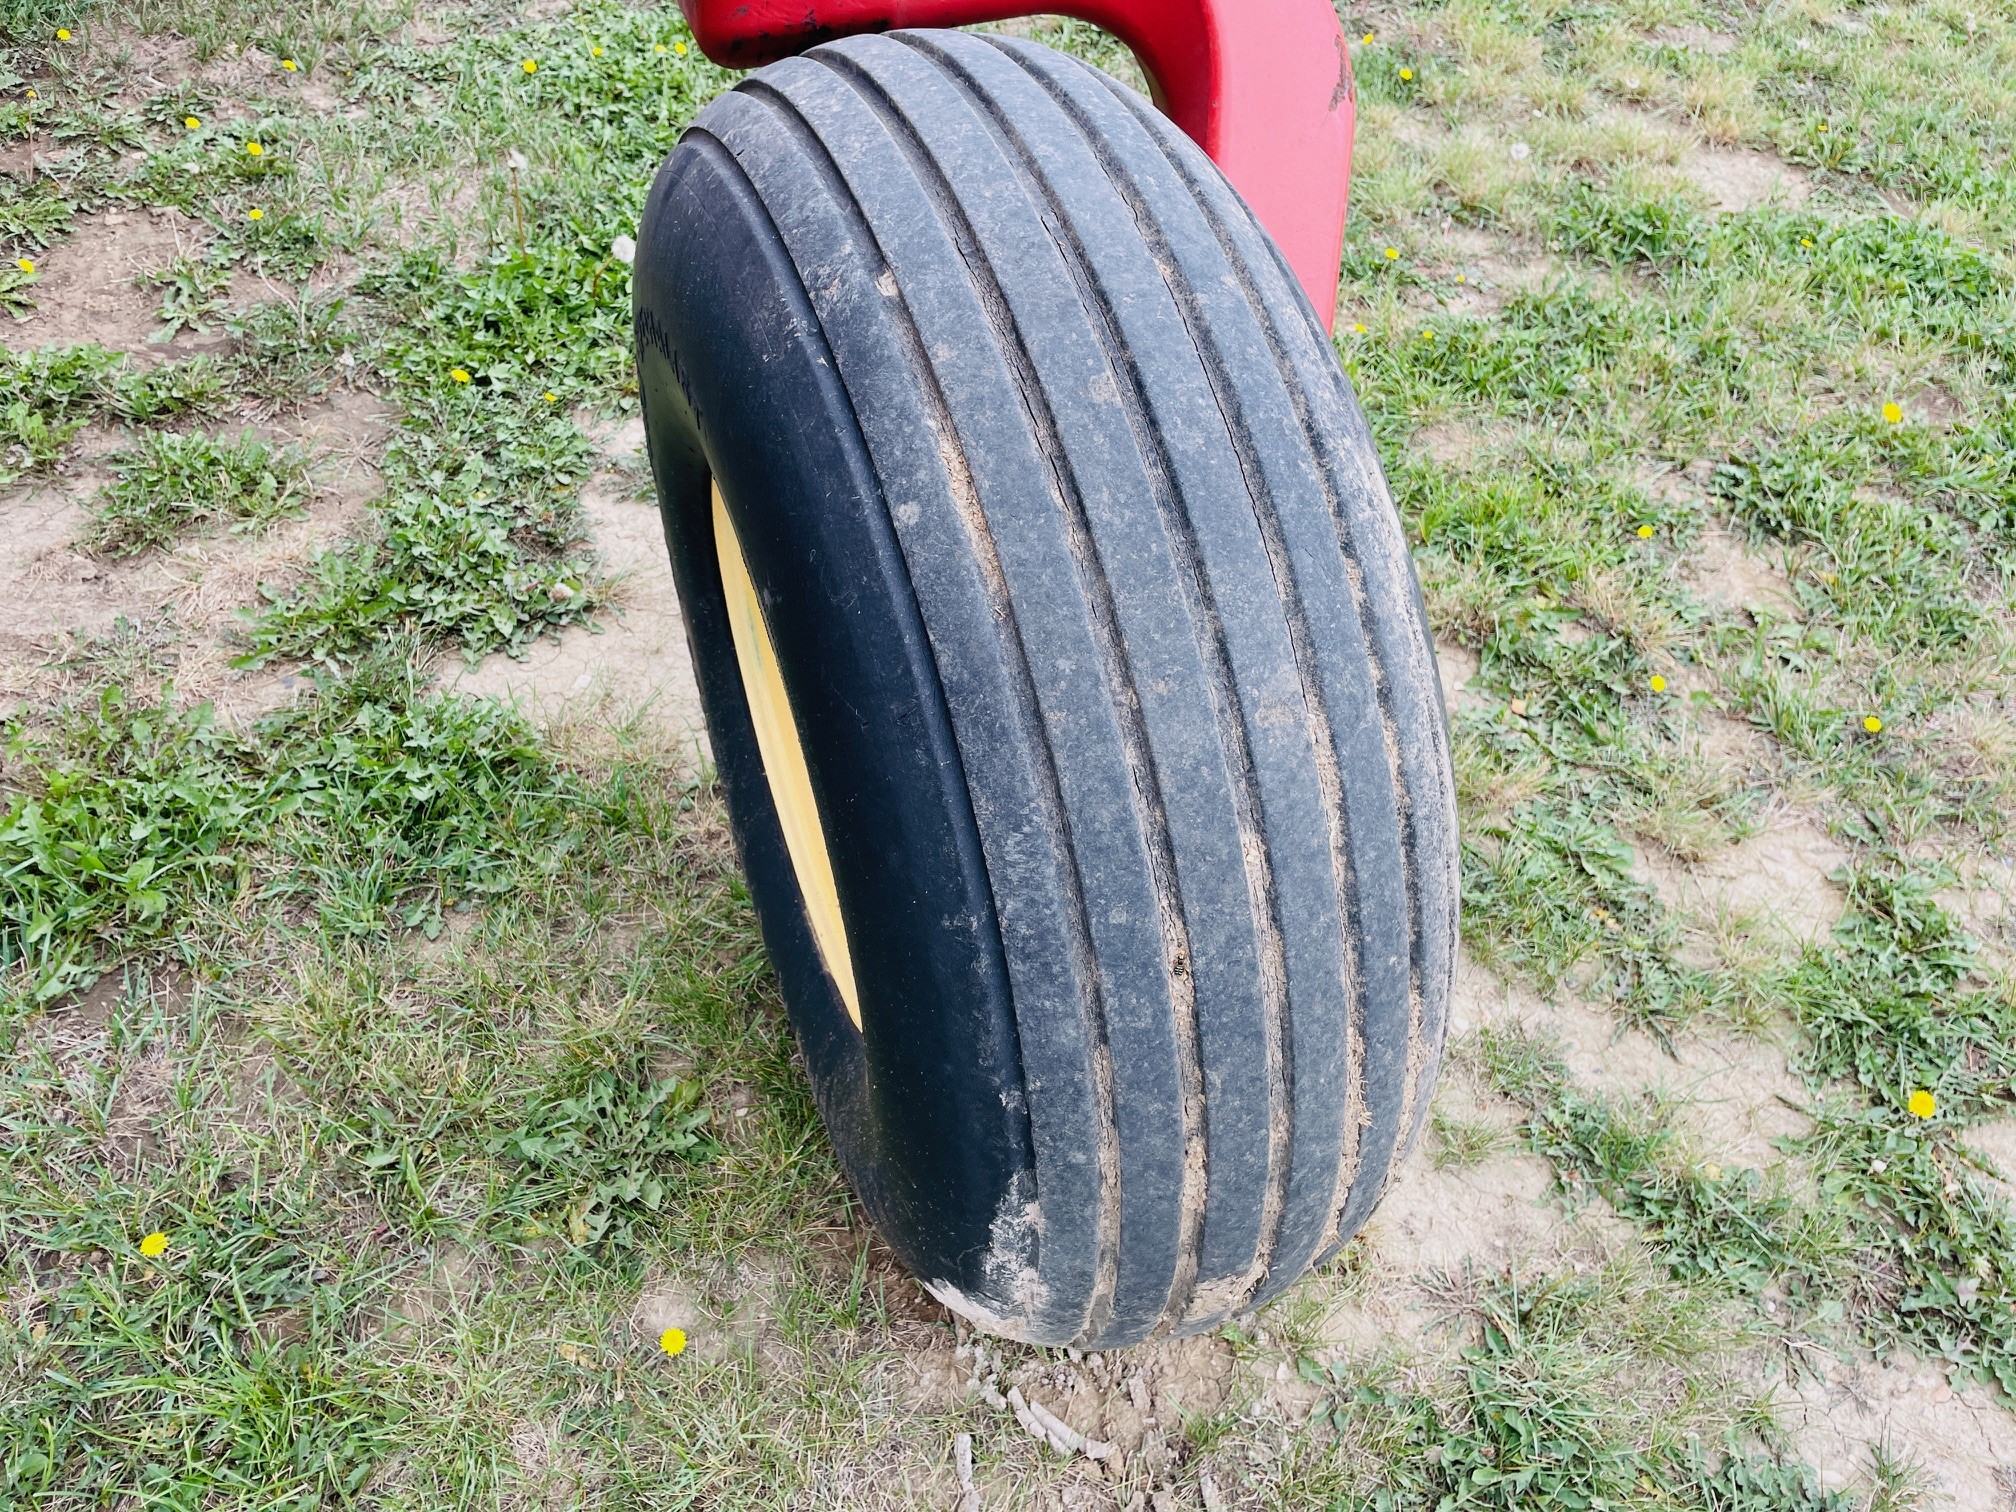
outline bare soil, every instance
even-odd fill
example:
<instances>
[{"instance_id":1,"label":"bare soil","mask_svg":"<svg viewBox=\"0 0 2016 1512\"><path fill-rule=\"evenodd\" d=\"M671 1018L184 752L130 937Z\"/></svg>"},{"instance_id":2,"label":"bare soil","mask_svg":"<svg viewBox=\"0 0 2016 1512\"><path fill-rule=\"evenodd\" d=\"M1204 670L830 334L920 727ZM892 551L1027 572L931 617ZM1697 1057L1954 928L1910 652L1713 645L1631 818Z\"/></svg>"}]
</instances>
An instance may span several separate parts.
<instances>
[{"instance_id":1,"label":"bare soil","mask_svg":"<svg viewBox=\"0 0 2016 1512\"><path fill-rule=\"evenodd\" d=\"M185 330L166 343L150 339L162 327L156 316L161 291L143 286L144 276L166 270L177 256L199 253L206 236L200 223L172 209L156 207L146 209L110 210L79 216L70 235L38 258L38 279L31 291L36 307L23 318L0 328L0 342L16 350L89 341L128 354L145 365L202 351L222 352L229 341L219 330L201 334Z\"/></svg>"},{"instance_id":2,"label":"bare soil","mask_svg":"<svg viewBox=\"0 0 2016 1512\"><path fill-rule=\"evenodd\" d=\"M1771 203L1787 209L1806 202L1811 186L1804 172L1770 153L1755 150L1705 146L1692 151L1681 163L1682 170L1717 212L1732 213L1756 209Z\"/></svg>"},{"instance_id":3,"label":"bare soil","mask_svg":"<svg viewBox=\"0 0 2016 1512\"><path fill-rule=\"evenodd\" d=\"M702 756L706 749L697 691L659 514L644 477L642 420L604 429L597 439L602 464L582 493L593 544L613 579L613 608L597 616L594 627L572 627L560 640L542 639L517 661L500 652L453 676L450 685L463 691L508 699L542 724L565 721L619 724L633 718L648 719L664 731L689 740Z\"/></svg>"}]
</instances>

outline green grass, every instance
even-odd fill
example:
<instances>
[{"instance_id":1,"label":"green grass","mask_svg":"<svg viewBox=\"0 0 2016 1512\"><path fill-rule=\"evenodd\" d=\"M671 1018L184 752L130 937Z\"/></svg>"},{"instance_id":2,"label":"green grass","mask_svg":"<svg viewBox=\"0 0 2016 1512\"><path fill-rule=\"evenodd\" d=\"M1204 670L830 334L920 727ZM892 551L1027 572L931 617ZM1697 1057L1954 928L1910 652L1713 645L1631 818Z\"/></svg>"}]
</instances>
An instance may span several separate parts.
<instances>
[{"instance_id":1,"label":"green grass","mask_svg":"<svg viewBox=\"0 0 2016 1512\"><path fill-rule=\"evenodd\" d=\"M544 391L528 394L458 382L444 374L440 390L417 397L400 433L383 458L386 491L376 508L379 535L340 543L312 560L304 582L290 590L268 590L269 605L248 627L251 666L276 656L307 657L333 665L366 653L387 634L411 633L460 646L471 659L499 647L520 655L531 640L584 618L601 603L602 589L593 559L584 550L577 489L590 470L587 441Z\"/></svg>"},{"instance_id":2,"label":"green grass","mask_svg":"<svg viewBox=\"0 0 2016 1512\"><path fill-rule=\"evenodd\" d=\"M1477 1057L1494 1087L1529 1110L1522 1131L1531 1149L1551 1162L1570 1202L1595 1195L1642 1232L1648 1245L1676 1280L1754 1292L1771 1283L1792 1284L1817 1294L1839 1288L1849 1247L1841 1214L1796 1198L1784 1189L1781 1174L1717 1165L1692 1150L1665 1107L1621 1108L1614 1099L1573 1086L1565 1066L1548 1046L1518 1032L1483 1031L1476 1047Z\"/></svg>"},{"instance_id":3,"label":"green grass","mask_svg":"<svg viewBox=\"0 0 2016 1512\"><path fill-rule=\"evenodd\" d=\"M205 706L185 707L169 693L156 704L137 703L113 686L44 724L22 722L9 731L6 778L16 793L0 817L0 966L14 973L19 1002L47 1002L171 931L190 948L189 915L235 903L303 906L329 935L377 931L389 921L438 928L442 908L509 891L528 869L560 865L592 807L515 713L431 692L394 644L344 678L323 680L316 697L244 734L220 731Z\"/></svg>"},{"instance_id":4,"label":"green grass","mask_svg":"<svg viewBox=\"0 0 2016 1512\"><path fill-rule=\"evenodd\" d=\"M77 431L93 421L151 423L214 413L225 405L227 376L213 359L197 357L139 370L123 356L90 343L21 353L0 352L0 477L9 481L44 471L66 457Z\"/></svg>"},{"instance_id":5,"label":"green grass","mask_svg":"<svg viewBox=\"0 0 2016 1512\"><path fill-rule=\"evenodd\" d=\"M685 121L732 78L695 53L674 8L324 1L289 7L148 0L127 9L0 3L0 139L33 143L43 168L0 180L0 304L41 320L47 269L98 211L175 210L180 253L146 283L147 336L200 338L207 355L134 360L89 343L0 352L0 482L42 490L105 458L88 540L110 560L263 523L308 502L321 469L255 429L355 389L397 414L361 521L249 594L230 644L192 646L167 618L129 624L61 659L8 716L0 783L0 1500L55 1508L932 1505L951 1501L950 1436L974 1433L988 1505L1046 1505L1076 1479L977 1399L912 1394L909 1372L952 1338L865 1230L820 1131L734 867L718 795L645 727L550 731L435 685L442 665L592 628L610 598L579 499L598 461L585 429L635 415L626 268L612 253ZM1364 1243L1322 1279L1207 1347L1240 1370L1222 1400L1175 1423L1109 1489L1280 1509L1583 1506L1832 1512L1920 1505L1909 1445L1870 1445L1847 1487L1823 1483L1775 1428L1766 1388L1788 1361L1897 1356L2016 1399L2016 1219L1975 1130L2016 1101L2007 940L1977 939L1953 893L2006 849L2016 781L2010 546L2016 538L2016 17L2005 4L1718 9L1680 0L1450 0L1348 15L1360 116L1337 343L1386 460L1439 639L1476 668L1454 720L1468 957L1521 991L1596 1007L1671 1044L1769 1026L1791 1045L1812 1123L1757 1170L1712 1150L1688 1105L1572 1078L1544 1033L1483 1032L1465 1051L1491 1117L1436 1113L1435 1181L1486 1180L1511 1150L1546 1161L1561 1208L1601 1215L1612 1248L1398 1276ZM1841 927L1807 944L1692 913L1659 878L1724 856L1789 810L1847 848ZM289 707L230 723L172 687L227 657L301 680ZM1324 1314L1402 1299L1441 1320L1412 1343L1336 1345ZM1698 180L1732 149L1780 166L1775 194L1726 214ZM1053 18L1012 25L1132 76L1131 59L1093 28ZM1702 567L1736 549L1780 588L1737 602ZM996 1377L1073 1365L1058 1353L999 1347ZM668 1361L651 1326L677 1312L696 1344ZM182 61L141 64L165 33Z\"/></svg>"},{"instance_id":6,"label":"green grass","mask_svg":"<svg viewBox=\"0 0 2016 1512\"><path fill-rule=\"evenodd\" d=\"M307 456L297 448L276 448L248 434L229 439L194 433L163 432L144 436L136 445L107 459L115 479L103 490L87 540L92 548L113 555L126 555L169 544L192 524L230 520L236 528L254 528L304 508L313 494Z\"/></svg>"}]
</instances>

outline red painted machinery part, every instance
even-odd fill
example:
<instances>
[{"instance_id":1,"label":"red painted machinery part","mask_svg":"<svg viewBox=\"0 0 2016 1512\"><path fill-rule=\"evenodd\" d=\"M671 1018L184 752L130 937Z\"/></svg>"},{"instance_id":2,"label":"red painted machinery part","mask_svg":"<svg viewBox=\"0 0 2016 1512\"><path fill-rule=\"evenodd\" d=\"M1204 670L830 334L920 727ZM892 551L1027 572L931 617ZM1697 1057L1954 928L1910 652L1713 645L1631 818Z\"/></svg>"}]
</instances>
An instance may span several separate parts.
<instances>
[{"instance_id":1,"label":"red painted machinery part","mask_svg":"<svg viewBox=\"0 0 2016 1512\"><path fill-rule=\"evenodd\" d=\"M752 68L844 35L903 27L953 27L1048 11L1077 17L1115 34L1133 50L1151 81L1157 103L1218 165L1278 243L1327 328L1334 319L1353 130L1354 96L1347 45L1330 0L998 0L679 0L703 53L725 67Z\"/></svg>"}]
</instances>

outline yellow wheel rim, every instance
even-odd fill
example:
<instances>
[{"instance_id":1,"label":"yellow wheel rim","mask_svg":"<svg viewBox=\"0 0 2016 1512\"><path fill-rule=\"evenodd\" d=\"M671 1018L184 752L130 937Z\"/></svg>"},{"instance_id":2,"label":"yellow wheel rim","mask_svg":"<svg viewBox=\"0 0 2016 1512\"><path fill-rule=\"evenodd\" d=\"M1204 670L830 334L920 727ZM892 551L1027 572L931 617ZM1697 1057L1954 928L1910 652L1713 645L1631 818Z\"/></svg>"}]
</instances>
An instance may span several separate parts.
<instances>
[{"instance_id":1,"label":"yellow wheel rim","mask_svg":"<svg viewBox=\"0 0 2016 1512\"><path fill-rule=\"evenodd\" d=\"M713 521L722 582L740 674L771 796L820 955L857 1030L861 1024L857 990L827 842L811 786L808 768L773 646L734 526L717 485L713 491Z\"/></svg>"}]
</instances>

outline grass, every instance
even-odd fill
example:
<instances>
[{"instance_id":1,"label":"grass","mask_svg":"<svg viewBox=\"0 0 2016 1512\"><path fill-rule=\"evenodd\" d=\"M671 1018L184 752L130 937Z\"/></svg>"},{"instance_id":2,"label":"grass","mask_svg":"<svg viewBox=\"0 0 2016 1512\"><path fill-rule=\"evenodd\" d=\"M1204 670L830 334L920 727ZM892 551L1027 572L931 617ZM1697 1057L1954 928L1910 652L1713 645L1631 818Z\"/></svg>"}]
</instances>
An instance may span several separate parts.
<instances>
[{"instance_id":1,"label":"grass","mask_svg":"<svg viewBox=\"0 0 2016 1512\"><path fill-rule=\"evenodd\" d=\"M90 343L0 355L0 476L10 480L44 473L67 457L77 432L92 421L158 422L215 413L225 404L227 378L221 366L209 358L197 357L138 370L122 355Z\"/></svg>"},{"instance_id":2,"label":"grass","mask_svg":"<svg viewBox=\"0 0 2016 1512\"><path fill-rule=\"evenodd\" d=\"M298 448L276 448L248 434L229 439L194 433L154 432L108 460L115 480L104 489L87 540L94 549L115 555L131 554L169 544L193 523L232 521L235 528L253 528L305 507L313 492L307 458Z\"/></svg>"},{"instance_id":3,"label":"grass","mask_svg":"<svg viewBox=\"0 0 2016 1512\"><path fill-rule=\"evenodd\" d=\"M324 464L260 434L277 417L362 389L395 416L362 518L242 596L236 634L209 646L153 615L29 669L0 760L0 1501L50 1507L926 1505L952 1502L951 1437L973 1433L987 1505L1042 1505L1096 1486L944 1377L955 1339L866 1231L820 1133L741 888L717 793L647 726L551 730L437 684L454 663L593 628L613 597L581 506L599 429L635 416L621 237L684 122L732 78L699 58L673 8L319 0L294 7L0 3L0 137L37 155L0 189L0 305L44 320L50 268L107 209L173 212L179 254L149 272L145 359L84 343L0 350L0 482L58 489L90 458L111 477L85 530L109 571L203 533L208 551L310 502ZM1482 1031L1464 1050L1491 1116L1438 1107L1429 1153L1442 1181L1487 1180L1512 1150L1546 1162L1559 1204L1599 1219L1609 1246L1395 1275L1368 1240L1315 1284L1204 1346L1222 1384L1154 1431L1093 1503L1421 1509L1539 1505L1833 1512L1929 1504L1910 1442L1823 1466L1774 1423L1774 1373L1876 1356L2016 1400L2016 1227L1987 1128L2016 1100L2009 942L1966 903L2006 847L2016 780L2010 549L2016 530L2016 114L2007 5L1726 9L1679 0L1426 0L1346 19L1360 114L1337 341L1381 448L1448 662L1475 668L1454 712L1468 958L1518 990L1595 1007L1674 1046L1768 1026L1791 1046L1811 1120L1761 1170L1718 1154L1686 1104L1575 1078L1545 1032ZM1792 944L1757 920L1706 917L1661 878L1707 868L1790 813L1844 847L1840 927ZM232 721L176 690L232 658L301 689L283 709ZM1437 1320L1420 1336L1347 1347L1325 1318L1402 1301ZM1048 1383L1091 1363L1002 1344L975 1377ZM1094 28L1053 18L1010 24L1132 76L1131 59ZM1736 159L1778 185L1729 209L1712 186ZM1733 559L1769 592L1732 595L1712 564ZM655 1341L675 1321L695 1340L675 1361Z\"/></svg>"},{"instance_id":4,"label":"grass","mask_svg":"<svg viewBox=\"0 0 2016 1512\"><path fill-rule=\"evenodd\" d=\"M1446 1300L1467 1341L1457 1373L1424 1389L1384 1371L1302 1363L1303 1376L1330 1392L1313 1419L1337 1437L1332 1459L1344 1503L1383 1509L1552 1506L1770 1508L1777 1512L1846 1512L1856 1504L1847 1495L1824 1493L1811 1470L1756 1451L1722 1452L1769 1416L1755 1397L1713 1372L1717 1328L1711 1313L1683 1293L1662 1295L1626 1266L1578 1274L1467 1276Z\"/></svg>"},{"instance_id":5,"label":"grass","mask_svg":"<svg viewBox=\"0 0 2016 1512\"><path fill-rule=\"evenodd\" d=\"M1482 1031L1475 1050L1492 1085L1529 1110L1522 1131L1531 1149L1551 1163L1570 1201L1597 1197L1642 1232L1649 1247L1676 1280L1756 1293L1769 1283L1795 1284L1817 1295L1839 1288L1848 1251L1841 1213L1794 1199L1777 1176L1746 1168L1724 1168L1693 1151L1666 1108L1629 1108L1572 1084L1566 1067L1549 1047L1522 1033Z\"/></svg>"}]
</instances>

